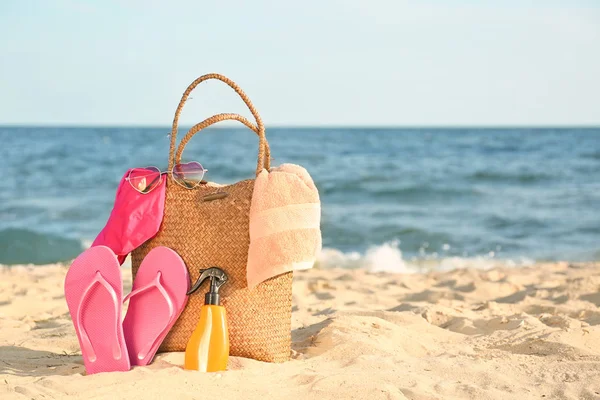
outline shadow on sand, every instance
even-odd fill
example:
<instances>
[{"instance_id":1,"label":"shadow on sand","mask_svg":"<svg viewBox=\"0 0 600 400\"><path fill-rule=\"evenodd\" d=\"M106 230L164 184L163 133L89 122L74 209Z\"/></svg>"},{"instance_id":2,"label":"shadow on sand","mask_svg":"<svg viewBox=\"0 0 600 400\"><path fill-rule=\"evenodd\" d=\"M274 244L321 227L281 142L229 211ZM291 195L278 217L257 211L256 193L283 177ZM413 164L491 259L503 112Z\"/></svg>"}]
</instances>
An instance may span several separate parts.
<instances>
[{"instance_id":1,"label":"shadow on sand","mask_svg":"<svg viewBox=\"0 0 600 400\"><path fill-rule=\"evenodd\" d=\"M63 375L84 374L85 370L82 360L81 355L60 354L47 351L35 350L24 347L16 346L0 346L0 374L5 374L17 376L38 376L43 377L53 375Z\"/></svg>"}]
</instances>

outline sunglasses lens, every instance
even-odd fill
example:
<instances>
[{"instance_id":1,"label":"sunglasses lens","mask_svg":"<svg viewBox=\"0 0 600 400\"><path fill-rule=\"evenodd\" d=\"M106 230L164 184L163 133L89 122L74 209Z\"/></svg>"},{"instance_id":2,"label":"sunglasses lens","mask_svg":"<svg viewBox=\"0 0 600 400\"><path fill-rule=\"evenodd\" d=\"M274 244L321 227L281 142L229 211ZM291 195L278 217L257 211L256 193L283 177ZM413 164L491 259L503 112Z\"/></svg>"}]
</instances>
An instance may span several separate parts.
<instances>
[{"instance_id":1,"label":"sunglasses lens","mask_svg":"<svg viewBox=\"0 0 600 400\"><path fill-rule=\"evenodd\" d=\"M204 176L205 170L201 164L197 162L191 162L183 164L178 164L174 166L172 175L174 180L181 185L187 188L193 188L199 185L202 180Z\"/></svg>"},{"instance_id":2,"label":"sunglasses lens","mask_svg":"<svg viewBox=\"0 0 600 400\"><path fill-rule=\"evenodd\" d=\"M155 167L147 167L145 168L135 168L130 171L129 177L129 181L132 187L141 193L147 193L157 187L161 182L161 174L159 169Z\"/></svg>"}]
</instances>

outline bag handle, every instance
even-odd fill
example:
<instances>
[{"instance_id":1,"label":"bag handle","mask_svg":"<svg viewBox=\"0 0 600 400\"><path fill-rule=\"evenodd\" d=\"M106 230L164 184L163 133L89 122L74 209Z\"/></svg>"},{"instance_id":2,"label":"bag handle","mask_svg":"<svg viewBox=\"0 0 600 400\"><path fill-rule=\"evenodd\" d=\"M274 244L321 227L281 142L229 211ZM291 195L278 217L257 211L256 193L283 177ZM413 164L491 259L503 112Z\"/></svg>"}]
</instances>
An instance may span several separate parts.
<instances>
[{"instance_id":1,"label":"bag handle","mask_svg":"<svg viewBox=\"0 0 600 400\"><path fill-rule=\"evenodd\" d=\"M175 160L175 155L176 141L179 118L184 105L192 91L201 83L210 79L215 79L224 82L233 89L242 99L254 117L257 126L255 126L243 117L236 114L219 114L205 120L191 129L185 137L189 136L188 142L192 135L198 131L217 122L228 119L236 120L241 122L257 133L259 137L259 152L257 170L257 175L263 167L268 169L271 160L265 160L265 154L270 154L270 150L265 150L268 146L265 135L265 130L264 125L260 116L250 100L243 90L234 82L228 78L222 75L214 73L209 73L198 78L187 87L179 103L174 116L171 134L171 139L169 155L169 165L168 169L172 170ZM187 141L181 144L178 153L180 156ZM203 125L193 133L192 130L200 125ZM209 120L213 121L203 126ZM244 122L239 118L243 118L246 122ZM234 115L238 117L230 117ZM230 116L225 118L222 116ZM216 120L211 120L216 117Z\"/></svg>"},{"instance_id":2,"label":"bag handle","mask_svg":"<svg viewBox=\"0 0 600 400\"><path fill-rule=\"evenodd\" d=\"M261 135L259 128L242 115L227 113L215 115L193 126L186 134L181 141L177 150L174 160L176 164L181 162L182 153L190 139L198 132L216 123L226 120L233 120L238 121L259 135L259 150L256 173L257 175L264 169L270 170L270 148L265 138L264 146L260 146L260 141ZM262 136L264 138L264 131Z\"/></svg>"}]
</instances>

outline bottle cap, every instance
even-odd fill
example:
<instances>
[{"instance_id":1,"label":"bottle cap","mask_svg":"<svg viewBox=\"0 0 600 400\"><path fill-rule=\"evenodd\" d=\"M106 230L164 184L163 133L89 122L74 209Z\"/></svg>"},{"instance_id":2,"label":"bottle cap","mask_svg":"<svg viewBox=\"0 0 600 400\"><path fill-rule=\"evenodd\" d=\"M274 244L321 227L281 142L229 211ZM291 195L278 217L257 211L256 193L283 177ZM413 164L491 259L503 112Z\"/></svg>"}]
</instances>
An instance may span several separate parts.
<instances>
[{"instance_id":1,"label":"bottle cap","mask_svg":"<svg viewBox=\"0 0 600 400\"><path fill-rule=\"evenodd\" d=\"M218 267L212 267L201 271L200 270L200 275L193 287L188 291L187 295L193 294L201 285L206 279L210 278L210 286L209 291L205 295L205 305L220 305L220 297L218 292L221 286L227 282L228 278L225 272Z\"/></svg>"}]
</instances>

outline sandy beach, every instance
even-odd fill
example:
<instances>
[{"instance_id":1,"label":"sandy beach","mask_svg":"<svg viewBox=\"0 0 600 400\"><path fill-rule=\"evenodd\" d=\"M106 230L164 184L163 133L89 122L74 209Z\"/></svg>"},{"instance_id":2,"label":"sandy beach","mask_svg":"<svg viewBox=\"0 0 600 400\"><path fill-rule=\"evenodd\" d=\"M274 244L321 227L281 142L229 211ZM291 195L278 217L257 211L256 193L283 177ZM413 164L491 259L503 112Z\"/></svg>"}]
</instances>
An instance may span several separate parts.
<instances>
[{"instance_id":1,"label":"sandy beach","mask_svg":"<svg viewBox=\"0 0 600 400\"><path fill-rule=\"evenodd\" d=\"M269 364L232 356L227 372L207 374L182 370L183 353L161 353L149 367L136 367L131 371L86 376L76 337L63 295L63 280L68 267L64 265L0 267L0 399L92 398L121 399L198 399L207 397L227 399L473 399L600 399L600 264L548 263L522 268L497 268L485 271L469 269L421 274L396 274L368 272L364 270L318 269L297 273L294 280L293 360L283 364ZM131 285L129 269L123 267L126 294Z\"/></svg>"}]
</instances>

